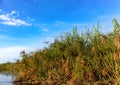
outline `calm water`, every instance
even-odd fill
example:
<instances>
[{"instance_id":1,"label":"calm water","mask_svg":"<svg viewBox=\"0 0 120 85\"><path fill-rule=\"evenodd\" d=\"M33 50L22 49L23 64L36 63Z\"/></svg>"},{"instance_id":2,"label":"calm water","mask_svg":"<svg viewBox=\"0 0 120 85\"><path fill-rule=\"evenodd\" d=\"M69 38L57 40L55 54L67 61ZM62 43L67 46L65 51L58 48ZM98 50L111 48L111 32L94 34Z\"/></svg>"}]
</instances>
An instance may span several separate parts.
<instances>
[{"instance_id":1,"label":"calm water","mask_svg":"<svg viewBox=\"0 0 120 85\"><path fill-rule=\"evenodd\" d=\"M10 75L0 74L0 85L13 85L12 82L12 76Z\"/></svg>"},{"instance_id":2,"label":"calm water","mask_svg":"<svg viewBox=\"0 0 120 85\"><path fill-rule=\"evenodd\" d=\"M13 80L11 75L1 74L0 72L0 85L37 85L39 84L29 83L19 83L21 82L17 83L12 83Z\"/></svg>"}]
</instances>

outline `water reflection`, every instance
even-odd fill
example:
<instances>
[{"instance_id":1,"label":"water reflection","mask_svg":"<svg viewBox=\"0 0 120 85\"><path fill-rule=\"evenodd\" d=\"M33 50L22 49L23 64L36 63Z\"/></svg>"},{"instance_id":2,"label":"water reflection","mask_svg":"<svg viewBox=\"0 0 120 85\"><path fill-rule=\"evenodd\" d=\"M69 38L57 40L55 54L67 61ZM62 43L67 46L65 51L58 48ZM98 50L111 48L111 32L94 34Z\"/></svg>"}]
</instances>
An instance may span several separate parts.
<instances>
[{"instance_id":1,"label":"water reflection","mask_svg":"<svg viewBox=\"0 0 120 85\"><path fill-rule=\"evenodd\" d=\"M12 76L10 75L0 74L0 85L12 85Z\"/></svg>"},{"instance_id":2,"label":"water reflection","mask_svg":"<svg viewBox=\"0 0 120 85\"><path fill-rule=\"evenodd\" d=\"M40 85L40 84L28 83L15 83L12 85Z\"/></svg>"},{"instance_id":3,"label":"water reflection","mask_svg":"<svg viewBox=\"0 0 120 85\"><path fill-rule=\"evenodd\" d=\"M0 73L0 85L38 85L40 84L30 83L19 83L21 82L17 83L12 83L13 81L13 79L11 75L9 74L6 75L6 73L2 73L1 75Z\"/></svg>"},{"instance_id":4,"label":"water reflection","mask_svg":"<svg viewBox=\"0 0 120 85\"><path fill-rule=\"evenodd\" d=\"M2 82L4 83L0 82L0 85L38 85L40 84L28 83L8 83Z\"/></svg>"}]
</instances>

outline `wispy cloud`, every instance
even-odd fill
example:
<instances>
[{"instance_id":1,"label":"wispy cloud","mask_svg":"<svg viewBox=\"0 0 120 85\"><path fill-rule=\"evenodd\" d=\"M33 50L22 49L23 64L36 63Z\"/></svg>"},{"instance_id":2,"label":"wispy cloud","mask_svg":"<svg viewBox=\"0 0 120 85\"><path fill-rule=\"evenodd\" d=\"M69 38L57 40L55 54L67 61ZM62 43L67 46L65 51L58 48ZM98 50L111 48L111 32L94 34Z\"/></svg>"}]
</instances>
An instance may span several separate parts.
<instances>
[{"instance_id":1,"label":"wispy cloud","mask_svg":"<svg viewBox=\"0 0 120 85\"><path fill-rule=\"evenodd\" d=\"M48 32L49 30L45 28L43 28L43 31Z\"/></svg>"},{"instance_id":2,"label":"wispy cloud","mask_svg":"<svg viewBox=\"0 0 120 85\"><path fill-rule=\"evenodd\" d=\"M26 26L30 26L31 24L26 22L26 21L16 18L19 16L17 12L15 11L11 11L10 13L4 14L0 14L0 23L5 25L16 26L22 26L22 25ZM1 10L0 12L2 12Z\"/></svg>"},{"instance_id":3,"label":"wispy cloud","mask_svg":"<svg viewBox=\"0 0 120 85\"><path fill-rule=\"evenodd\" d=\"M38 25L34 25L39 28L40 28L40 31L48 32L49 30L46 25L47 24L40 24Z\"/></svg>"},{"instance_id":4,"label":"wispy cloud","mask_svg":"<svg viewBox=\"0 0 120 85\"><path fill-rule=\"evenodd\" d=\"M28 47L20 46L13 46L15 47L10 47L0 48L0 63L3 63L9 61L15 61L16 59L20 59L20 52L23 51L30 52L28 51L33 51L34 49Z\"/></svg>"},{"instance_id":5,"label":"wispy cloud","mask_svg":"<svg viewBox=\"0 0 120 85\"><path fill-rule=\"evenodd\" d=\"M0 35L0 39L4 39L8 38L8 36L2 35Z\"/></svg>"}]
</instances>

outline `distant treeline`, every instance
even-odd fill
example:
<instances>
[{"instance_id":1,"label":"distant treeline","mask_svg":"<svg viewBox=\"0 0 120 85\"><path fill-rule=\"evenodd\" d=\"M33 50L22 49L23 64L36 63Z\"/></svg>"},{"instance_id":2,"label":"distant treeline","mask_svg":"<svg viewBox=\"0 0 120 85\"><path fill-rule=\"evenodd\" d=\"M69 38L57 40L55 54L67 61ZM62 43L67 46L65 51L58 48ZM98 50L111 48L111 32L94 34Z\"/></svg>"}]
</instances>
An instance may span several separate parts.
<instances>
[{"instance_id":1,"label":"distant treeline","mask_svg":"<svg viewBox=\"0 0 120 85\"><path fill-rule=\"evenodd\" d=\"M113 27L113 32L104 34L100 32L99 33L98 27L100 26L94 26L94 31L92 32L88 30L85 33L79 34L76 27L75 27L71 33L65 33L54 40L54 42L49 45L49 46L35 52L27 53L24 50L20 53L22 58L21 60L17 60L16 63L11 63L1 64L0 66L0 70L3 71L8 71L12 72L16 76L15 81L24 82L36 82L42 85L89 85L102 85L106 85L110 84L116 85L120 84L120 26L115 18L114 20L113 18L114 29ZM47 41L46 44L48 44Z\"/></svg>"}]
</instances>

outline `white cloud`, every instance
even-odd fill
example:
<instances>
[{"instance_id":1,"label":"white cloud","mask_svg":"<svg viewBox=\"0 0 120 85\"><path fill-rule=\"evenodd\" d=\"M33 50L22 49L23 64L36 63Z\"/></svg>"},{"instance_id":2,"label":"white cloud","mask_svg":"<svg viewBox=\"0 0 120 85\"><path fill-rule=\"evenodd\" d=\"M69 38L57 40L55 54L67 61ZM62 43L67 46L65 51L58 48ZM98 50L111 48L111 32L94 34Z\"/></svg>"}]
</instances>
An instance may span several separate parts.
<instances>
[{"instance_id":1,"label":"white cloud","mask_svg":"<svg viewBox=\"0 0 120 85\"><path fill-rule=\"evenodd\" d=\"M8 36L0 35L0 39L4 39L8 38Z\"/></svg>"},{"instance_id":2,"label":"white cloud","mask_svg":"<svg viewBox=\"0 0 120 85\"><path fill-rule=\"evenodd\" d=\"M15 11L12 11L12 12L5 14L1 14L0 17L0 23L5 25L16 26L22 26L20 25L30 26L31 24L26 22L26 21L16 18L18 15L19 14Z\"/></svg>"},{"instance_id":3,"label":"white cloud","mask_svg":"<svg viewBox=\"0 0 120 85\"><path fill-rule=\"evenodd\" d=\"M49 30L45 28L43 28L43 31L48 32Z\"/></svg>"},{"instance_id":4,"label":"white cloud","mask_svg":"<svg viewBox=\"0 0 120 85\"><path fill-rule=\"evenodd\" d=\"M28 51L33 51L34 49L28 47L24 47L16 46L17 47L12 47L0 48L0 63L4 63L8 61L11 61L12 62L16 60L16 59L20 59L20 52L23 51L30 52Z\"/></svg>"},{"instance_id":5,"label":"white cloud","mask_svg":"<svg viewBox=\"0 0 120 85\"><path fill-rule=\"evenodd\" d=\"M47 25L44 24L40 25L35 25L40 28L40 31L48 32L49 31L46 26Z\"/></svg>"}]
</instances>

